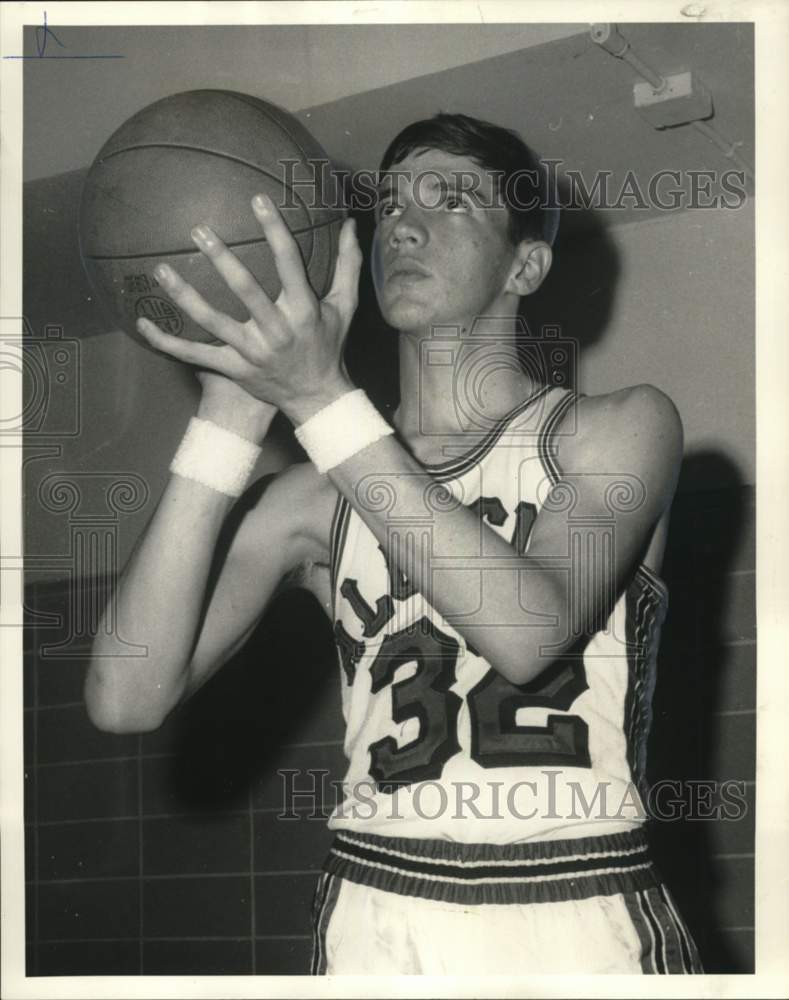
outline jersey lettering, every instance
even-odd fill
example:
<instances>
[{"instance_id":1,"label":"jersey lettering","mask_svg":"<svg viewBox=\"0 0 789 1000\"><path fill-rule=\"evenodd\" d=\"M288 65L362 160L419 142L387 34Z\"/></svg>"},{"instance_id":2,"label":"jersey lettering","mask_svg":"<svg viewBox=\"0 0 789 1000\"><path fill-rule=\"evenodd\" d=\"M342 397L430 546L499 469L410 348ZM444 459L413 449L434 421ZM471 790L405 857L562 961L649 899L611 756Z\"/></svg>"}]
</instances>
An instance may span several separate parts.
<instances>
[{"instance_id":1,"label":"jersey lettering","mask_svg":"<svg viewBox=\"0 0 789 1000\"><path fill-rule=\"evenodd\" d=\"M341 621L336 621L334 629L334 636L339 652L341 664L346 677L347 686L352 686L355 678L356 666L363 655L365 647L363 643L354 640L344 627Z\"/></svg>"},{"instance_id":2,"label":"jersey lettering","mask_svg":"<svg viewBox=\"0 0 789 1000\"><path fill-rule=\"evenodd\" d=\"M370 773L381 791L388 793L403 785L438 778L447 760L460 750L456 729L462 698L449 690L456 681L455 667L460 646L425 617L400 632L384 637L371 668L371 692L375 694L391 683L392 719L397 725L418 718L419 735L402 748L391 735L370 744ZM467 696L471 725L471 758L483 768L543 766L590 767L587 724L580 716L549 714L545 726L529 726L516 723L519 708L546 708L565 713L588 686L581 657L561 657L528 684L513 685L492 667ZM393 599L406 600L417 592L402 572L390 568L382 547L378 545L387 565L391 593L379 597L374 610L363 598L354 579L345 579L340 589L362 623L364 637L375 636L394 615ZM524 554L537 513L536 505L521 500L514 511L515 523L510 543L518 554ZM349 684L365 645L354 641L338 621L336 632L341 658ZM468 507L494 527L506 524L508 513L498 497L480 497ZM416 663L416 672L405 680L392 684L396 668L410 662ZM467 643L473 655L480 655Z\"/></svg>"},{"instance_id":3,"label":"jersey lettering","mask_svg":"<svg viewBox=\"0 0 789 1000\"><path fill-rule=\"evenodd\" d=\"M537 513L536 505L525 501L520 501L517 505L515 512L516 524L510 544L519 555L523 555L526 551L530 535Z\"/></svg>"},{"instance_id":4,"label":"jersey lettering","mask_svg":"<svg viewBox=\"0 0 789 1000\"><path fill-rule=\"evenodd\" d=\"M471 721L472 744L471 757L484 767L525 767L554 765L589 768L591 764L588 748L588 725L581 717L569 715L548 715L546 726L529 726L516 724L516 713L521 708L549 708L565 712L588 687L582 660L578 658L562 658L540 673L534 680L522 685L514 685L492 668L469 693L467 699Z\"/></svg>"},{"instance_id":5,"label":"jersey lettering","mask_svg":"<svg viewBox=\"0 0 789 1000\"><path fill-rule=\"evenodd\" d=\"M391 595L386 594L377 599L375 610L368 604L360 593L355 579L346 578L341 585L340 592L349 602L354 612L363 624L363 635L368 638L375 636L394 615L394 607Z\"/></svg>"},{"instance_id":6,"label":"jersey lettering","mask_svg":"<svg viewBox=\"0 0 789 1000\"><path fill-rule=\"evenodd\" d=\"M417 662L416 674L392 686L392 719L396 724L418 717L420 725L418 737L402 748L390 735L370 745L371 773L381 791L389 793L401 785L438 778L446 761L460 749L456 734L457 719L462 700L448 689L454 684L459 645L424 618L415 625L384 639L371 669L373 694L391 682L398 666L410 662ZM521 707L549 708L566 713L578 696L588 689L582 659L564 658L557 661L532 681L517 687L491 668L467 696L471 726L471 759L484 768L549 766L591 768L588 746L588 725L581 717L570 715L549 715L545 726L525 726L516 723L516 713Z\"/></svg>"},{"instance_id":7,"label":"jersey lettering","mask_svg":"<svg viewBox=\"0 0 789 1000\"><path fill-rule=\"evenodd\" d=\"M392 682L396 669L403 664L416 662L416 674L391 686L392 720L399 725L413 718L419 719L419 736L404 747L398 747L396 739L388 736L371 744L369 748L371 758L370 773L381 791L391 793L400 785L439 777L445 762L460 750L455 726L462 699L448 689L455 682L454 669L459 647L455 640L439 631L428 619L424 618L408 628L385 638L371 667L371 690L373 694Z\"/></svg>"},{"instance_id":8,"label":"jersey lettering","mask_svg":"<svg viewBox=\"0 0 789 1000\"><path fill-rule=\"evenodd\" d=\"M498 497L490 497L482 496L469 505L469 508L493 525L498 526L502 526L505 522L507 517L507 513L501 501Z\"/></svg>"}]
</instances>

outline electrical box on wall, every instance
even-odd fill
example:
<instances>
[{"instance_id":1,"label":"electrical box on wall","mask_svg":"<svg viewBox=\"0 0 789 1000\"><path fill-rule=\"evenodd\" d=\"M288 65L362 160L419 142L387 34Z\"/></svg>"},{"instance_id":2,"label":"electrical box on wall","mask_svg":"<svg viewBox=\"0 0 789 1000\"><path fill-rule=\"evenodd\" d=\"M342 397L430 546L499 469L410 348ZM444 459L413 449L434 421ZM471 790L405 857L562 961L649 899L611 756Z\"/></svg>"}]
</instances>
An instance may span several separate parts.
<instances>
[{"instance_id":1,"label":"electrical box on wall","mask_svg":"<svg viewBox=\"0 0 789 1000\"><path fill-rule=\"evenodd\" d=\"M655 128L659 129L677 126L711 117L713 113L713 106L711 94L695 74L691 70L665 77L665 87L656 91L649 82L638 82L634 84L634 97L636 110Z\"/></svg>"}]
</instances>

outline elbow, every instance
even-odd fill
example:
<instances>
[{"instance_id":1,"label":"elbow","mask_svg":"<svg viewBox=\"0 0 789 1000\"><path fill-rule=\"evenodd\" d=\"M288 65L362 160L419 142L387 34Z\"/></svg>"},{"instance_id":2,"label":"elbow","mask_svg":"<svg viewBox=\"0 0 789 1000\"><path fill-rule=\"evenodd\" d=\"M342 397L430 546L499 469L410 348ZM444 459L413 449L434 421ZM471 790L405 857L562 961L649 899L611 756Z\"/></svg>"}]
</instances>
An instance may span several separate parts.
<instances>
[{"instance_id":1,"label":"elbow","mask_svg":"<svg viewBox=\"0 0 789 1000\"><path fill-rule=\"evenodd\" d=\"M115 735L143 734L160 728L168 712L156 711L149 706L145 707L134 704L133 699L114 689L112 685L92 668L89 672L84 685L84 701L88 717L93 725L100 731Z\"/></svg>"},{"instance_id":2,"label":"elbow","mask_svg":"<svg viewBox=\"0 0 789 1000\"><path fill-rule=\"evenodd\" d=\"M553 631L549 638L541 629L541 641L537 641L534 629L523 629L521 626L508 635L505 630L497 631L496 637L498 649L492 651L489 661L496 671L507 681L517 687L531 683L563 656L571 644L565 635L560 635L558 631Z\"/></svg>"},{"instance_id":3,"label":"elbow","mask_svg":"<svg viewBox=\"0 0 789 1000\"><path fill-rule=\"evenodd\" d=\"M532 658L522 658L516 661L501 660L496 663L496 670L508 682L517 687L527 684L535 678L554 661L544 658L540 660Z\"/></svg>"}]
</instances>

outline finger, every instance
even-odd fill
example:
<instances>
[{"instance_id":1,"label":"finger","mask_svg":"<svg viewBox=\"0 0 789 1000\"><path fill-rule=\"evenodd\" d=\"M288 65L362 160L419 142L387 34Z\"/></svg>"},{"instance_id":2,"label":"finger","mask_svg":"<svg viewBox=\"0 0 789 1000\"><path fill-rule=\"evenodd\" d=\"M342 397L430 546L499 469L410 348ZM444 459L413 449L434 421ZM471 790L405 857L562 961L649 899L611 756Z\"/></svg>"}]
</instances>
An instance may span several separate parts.
<instances>
[{"instance_id":1,"label":"finger","mask_svg":"<svg viewBox=\"0 0 789 1000\"><path fill-rule=\"evenodd\" d=\"M255 214L262 226L267 240L273 252L282 287L290 302L297 303L307 300L314 304L315 297L308 280L300 250L296 241L270 197L259 193L251 200Z\"/></svg>"},{"instance_id":2,"label":"finger","mask_svg":"<svg viewBox=\"0 0 789 1000\"><path fill-rule=\"evenodd\" d=\"M230 344L238 350L242 350L245 342L245 333L242 326L230 317L214 308L168 264L159 264L154 269L155 276L169 297L198 325L225 343Z\"/></svg>"},{"instance_id":3,"label":"finger","mask_svg":"<svg viewBox=\"0 0 789 1000\"><path fill-rule=\"evenodd\" d=\"M192 231L192 237L199 248L206 255L232 292L236 295L253 317L262 319L264 323L271 317L273 309L272 303L256 279L223 242L208 226L198 225Z\"/></svg>"},{"instance_id":4,"label":"finger","mask_svg":"<svg viewBox=\"0 0 789 1000\"><path fill-rule=\"evenodd\" d=\"M155 348L178 360L210 369L232 378L240 376L242 360L234 349L228 345L219 346L184 340L161 331L157 325L148 319L140 317L137 321L136 326L141 335Z\"/></svg>"},{"instance_id":5,"label":"finger","mask_svg":"<svg viewBox=\"0 0 789 1000\"><path fill-rule=\"evenodd\" d=\"M358 285L363 256L356 235L356 225L354 219L349 218L344 223L340 234L339 245L339 253L331 288L328 294L335 302L350 313L355 309L358 299Z\"/></svg>"}]
</instances>

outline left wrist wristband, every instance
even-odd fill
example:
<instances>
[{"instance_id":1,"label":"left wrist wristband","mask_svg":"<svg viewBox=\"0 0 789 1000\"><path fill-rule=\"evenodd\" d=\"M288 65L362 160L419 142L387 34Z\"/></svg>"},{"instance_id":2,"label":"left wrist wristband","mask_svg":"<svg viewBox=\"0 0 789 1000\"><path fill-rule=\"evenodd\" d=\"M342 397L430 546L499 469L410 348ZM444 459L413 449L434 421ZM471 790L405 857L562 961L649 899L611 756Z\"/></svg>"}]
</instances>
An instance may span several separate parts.
<instances>
[{"instance_id":1,"label":"left wrist wristband","mask_svg":"<svg viewBox=\"0 0 789 1000\"><path fill-rule=\"evenodd\" d=\"M169 467L172 473L199 483L224 495L236 498L242 494L249 480L262 449L255 443L210 421L197 417L192 417L180 445Z\"/></svg>"}]
</instances>

